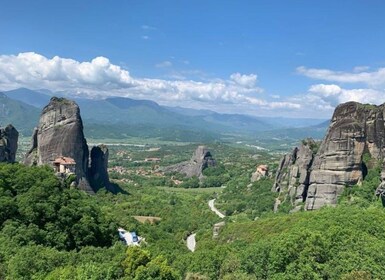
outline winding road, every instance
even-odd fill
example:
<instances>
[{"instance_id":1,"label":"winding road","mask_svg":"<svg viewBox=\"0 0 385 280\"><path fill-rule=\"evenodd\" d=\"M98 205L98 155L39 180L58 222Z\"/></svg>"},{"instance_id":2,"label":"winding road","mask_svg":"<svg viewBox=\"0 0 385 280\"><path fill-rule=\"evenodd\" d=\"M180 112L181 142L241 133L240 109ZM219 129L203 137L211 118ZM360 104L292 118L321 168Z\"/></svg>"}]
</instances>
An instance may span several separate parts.
<instances>
[{"instance_id":1,"label":"winding road","mask_svg":"<svg viewBox=\"0 0 385 280\"><path fill-rule=\"evenodd\" d=\"M226 216L220 212L216 207L215 209L214 201L215 203L215 199L211 199L213 200L209 200L208 204L211 210L217 214L220 218L224 218Z\"/></svg>"},{"instance_id":2,"label":"winding road","mask_svg":"<svg viewBox=\"0 0 385 280\"><path fill-rule=\"evenodd\" d=\"M196 234L195 232L187 237L187 246L190 251L193 252L195 251L196 243L196 238L195 240ZM213 200L209 200L208 204L211 210L216 214L222 219L226 216L220 212L216 207L215 209L214 201L215 203L215 199L211 199Z\"/></svg>"},{"instance_id":3,"label":"winding road","mask_svg":"<svg viewBox=\"0 0 385 280\"><path fill-rule=\"evenodd\" d=\"M196 233L192 234L187 237L187 246L190 251L193 252L195 251L196 244L196 240L195 239Z\"/></svg>"}]
</instances>

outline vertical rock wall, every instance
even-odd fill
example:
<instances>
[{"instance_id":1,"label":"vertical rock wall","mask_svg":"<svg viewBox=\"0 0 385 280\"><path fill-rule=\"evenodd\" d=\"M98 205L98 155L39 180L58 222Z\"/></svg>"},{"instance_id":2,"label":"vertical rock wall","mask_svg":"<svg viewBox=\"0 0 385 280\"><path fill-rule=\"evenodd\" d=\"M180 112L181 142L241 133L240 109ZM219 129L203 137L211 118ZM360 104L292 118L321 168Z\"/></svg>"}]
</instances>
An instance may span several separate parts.
<instances>
[{"instance_id":1,"label":"vertical rock wall","mask_svg":"<svg viewBox=\"0 0 385 280\"><path fill-rule=\"evenodd\" d=\"M311 210L318 209L325 205L335 205L340 195L343 191L345 187L357 184L365 177L366 167L363 161L363 155L367 153L371 157L379 160L383 159L385 141L384 114L384 105L378 106L365 104L361 104L356 102L349 102L340 105L336 108L326 135L317 153L311 162L308 167L307 180L303 180L303 173L300 172L299 185L295 194L297 198L299 194L304 189L303 195L306 210ZM273 189L277 191L281 191L280 186L284 185L287 180L283 179L288 176L295 179L296 167L300 168L300 163L296 164L297 160L291 163L285 155L281 163L283 167L279 169ZM302 167L304 168L308 165L308 161L304 160ZM284 170L286 165L290 171ZM290 195L294 194L289 190ZM288 182L289 186L293 182Z\"/></svg>"},{"instance_id":2,"label":"vertical rock wall","mask_svg":"<svg viewBox=\"0 0 385 280\"><path fill-rule=\"evenodd\" d=\"M73 101L63 98L52 97L49 104L43 110L41 114L39 123L33 134L32 141L32 146L25 159L25 163L29 165L41 165L46 164L51 165L56 158L61 156L73 158L76 163L75 172L77 179L77 184L79 188L88 192L92 193L100 187L91 185L89 175L93 178L101 179L104 185L108 180L107 168L108 158L108 148L100 149L101 154L97 151L94 156L93 165L89 169L89 149L83 131L83 125L78 105Z\"/></svg>"}]
</instances>

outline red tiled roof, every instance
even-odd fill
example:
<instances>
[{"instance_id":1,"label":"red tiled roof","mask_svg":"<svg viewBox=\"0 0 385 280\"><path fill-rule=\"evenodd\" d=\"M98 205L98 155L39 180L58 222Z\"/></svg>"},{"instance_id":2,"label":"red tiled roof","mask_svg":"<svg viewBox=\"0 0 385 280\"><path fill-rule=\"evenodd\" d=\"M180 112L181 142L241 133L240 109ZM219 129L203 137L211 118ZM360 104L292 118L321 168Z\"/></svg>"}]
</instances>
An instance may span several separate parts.
<instances>
[{"instance_id":1,"label":"red tiled roof","mask_svg":"<svg viewBox=\"0 0 385 280\"><path fill-rule=\"evenodd\" d=\"M61 156L61 157L56 158L53 163L55 164L68 165L72 165L76 164L75 160L73 158Z\"/></svg>"}]
</instances>

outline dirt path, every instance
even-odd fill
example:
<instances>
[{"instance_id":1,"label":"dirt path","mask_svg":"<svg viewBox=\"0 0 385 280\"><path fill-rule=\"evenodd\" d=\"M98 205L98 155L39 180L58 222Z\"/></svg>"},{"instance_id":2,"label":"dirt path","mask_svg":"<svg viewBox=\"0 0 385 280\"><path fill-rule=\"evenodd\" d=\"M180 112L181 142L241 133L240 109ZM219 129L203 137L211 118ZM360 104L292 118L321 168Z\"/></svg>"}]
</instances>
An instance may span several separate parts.
<instances>
[{"instance_id":1,"label":"dirt path","mask_svg":"<svg viewBox=\"0 0 385 280\"><path fill-rule=\"evenodd\" d=\"M214 201L215 203L215 199L213 199L209 201L208 204L211 210L217 214L220 218L224 218L226 216L220 212L216 207L215 209Z\"/></svg>"},{"instance_id":2,"label":"dirt path","mask_svg":"<svg viewBox=\"0 0 385 280\"><path fill-rule=\"evenodd\" d=\"M196 243L195 236L197 235L194 233L190 235L187 238L187 246L190 251L193 252L195 251Z\"/></svg>"}]
</instances>

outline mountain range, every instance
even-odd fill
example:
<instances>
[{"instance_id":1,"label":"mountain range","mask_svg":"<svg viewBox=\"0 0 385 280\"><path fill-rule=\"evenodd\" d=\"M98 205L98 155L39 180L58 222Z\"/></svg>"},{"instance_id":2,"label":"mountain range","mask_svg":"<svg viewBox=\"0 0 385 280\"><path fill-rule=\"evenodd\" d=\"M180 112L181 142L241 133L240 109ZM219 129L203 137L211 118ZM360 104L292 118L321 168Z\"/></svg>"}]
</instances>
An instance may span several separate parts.
<instances>
[{"instance_id":1,"label":"mountain range","mask_svg":"<svg viewBox=\"0 0 385 280\"><path fill-rule=\"evenodd\" d=\"M199 142L220 139L224 135L242 135L253 136L268 131L267 135L272 138L276 135L298 139L305 135L318 138L324 134L327 127L328 121L320 119L269 117L258 117L240 114L223 114L208 110L200 110L188 108L162 106L151 100L139 100L122 97L111 97L103 99L72 98L80 107L85 128L85 132L88 137L101 138L121 138L129 136L146 137L156 137L163 140L169 140ZM24 135L30 135L38 120L39 113L53 95L61 95L47 90L32 90L23 88L7 91L0 95L0 102L1 125L12 122L20 131Z\"/></svg>"}]
</instances>

